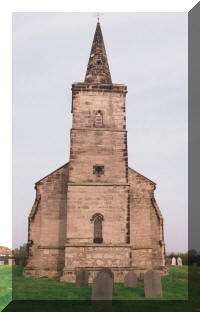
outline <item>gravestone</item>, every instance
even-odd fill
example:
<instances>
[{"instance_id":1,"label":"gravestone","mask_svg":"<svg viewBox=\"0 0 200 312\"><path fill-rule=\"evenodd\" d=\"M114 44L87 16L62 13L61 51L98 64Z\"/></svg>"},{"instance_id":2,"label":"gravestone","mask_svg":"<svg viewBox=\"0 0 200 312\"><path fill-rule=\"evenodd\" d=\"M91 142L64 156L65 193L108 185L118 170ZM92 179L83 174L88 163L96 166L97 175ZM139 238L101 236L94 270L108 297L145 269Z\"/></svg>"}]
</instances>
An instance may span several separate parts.
<instances>
[{"instance_id":1,"label":"gravestone","mask_svg":"<svg viewBox=\"0 0 200 312\"><path fill-rule=\"evenodd\" d=\"M171 264L171 259L168 257L166 257L165 260L165 264L166 266L170 266Z\"/></svg>"},{"instance_id":2,"label":"gravestone","mask_svg":"<svg viewBox=\"0 0 200 312\"><path fill-rule=\"evenodd\" d=\"M137 275L133 272L132 271L128 272L125 276L124 283L124 287L137 287L138 282Z\"/></svg>"},{"instance_id":3,"label":"gravestone","mask_svg":"<svg viewBox=\"0 0 200 312\"><path fill-rule=\"evenodd\" d=\"M140 274L140 280L143 281L144 279L144 273L142 271Z\"/></svg>"},{"instance_id":4,"label":"gravestone","mask_svg":"<svg viewBox=\"0 0 200 312\"><path fill-rule=\"evenodd\" d=\"M179 257L178 256L177 262L178 266L182 266L182 259Z\"/></svg>"},{"instance_id":5,"label":"gravestone","mask_svg":"<svg viewBox=\"0 0 200 312\"><path fill-rule=\"evenodd\" d=\"M113 287L114 284L113 279L108 273L104 272L100 272L94 279L93 281L92 290L92 305L112 305Z\"/></svg>"},{"instance_id":6,"label":"gravestone","mask_svg":"<svg viewBox=\"0 0 200 312\"><path fill-rule=\"evenodd\" d=\"M80 269L76 271L76 286L88 286L89 272L85 269Z\"/></svg>"},{"instance_id":7,"label":"gravestone","mask_svg":"<svg viewBox=\"0 0 200 312\"><path fill-rule=\"evenodd\" d=\"M15 260L13 259L8 259L8 265L11 266L15 265Z\"/></svg>"},{"instance_id":8,"label":"gravestone","mask_svg":"<svg viewBox=\"0 0 200 312\"><path fill-rule=\"evenodd\" d=\"M159 274L155 271L151 270L147 272L146 272L144 276L144 280L145 296L149 298L150 297L162 297L162 289L161 278Z\"/></svg>"},{"instance_id":9,"label":"gravestone","mask_svg":"<svg viewBox=\"0 0 200 312\"><path fill-rule=\"evenodd\" d=\"M0 261L0 265L4 265L4 261Z\"/></svg>"},{"instance_id":10,"label":"gravestone","mask_svg":"<svg viewBox=\"0 0 200 312\"><path fill-rule=\"evenodd\" d=\"M111 269L107 268L104 268L100 270L100 272L104 272L109 274L112 279L114 280L114 274Z\"/></svg>"},{"instance_id":11,"label":"gravestone","mask_svg":"<svg viewBox=\"0 0 200 312\"><path fill-rule=\"evenodd\" d=\"M172 259L172 263L171 263L174 267L176 264L176 258L174 256Z\"/></svg>"},{"instance_id":12,"label":"gravestone","mask_svg":"<svg viewBox=\"0 0 200 312\"><path fill-rule=\"evenodd\" d=\"M102 272L109 274L110 276L113 280L113 294L114 292L114 274L110 268L105 268L107 267L103 268L99 271Z\"/></svg>"}]
</instances>

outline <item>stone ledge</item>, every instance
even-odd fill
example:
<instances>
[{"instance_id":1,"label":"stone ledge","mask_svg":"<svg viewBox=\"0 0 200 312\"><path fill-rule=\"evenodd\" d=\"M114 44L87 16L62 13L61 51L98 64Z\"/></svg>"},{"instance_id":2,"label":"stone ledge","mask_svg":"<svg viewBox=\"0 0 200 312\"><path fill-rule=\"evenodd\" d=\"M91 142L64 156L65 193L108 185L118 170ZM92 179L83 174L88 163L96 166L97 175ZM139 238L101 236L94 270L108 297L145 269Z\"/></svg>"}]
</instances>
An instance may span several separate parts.
<instances>
[{"instance_id":1,"label":"stone ledge","mask_svg":"<svg viewBox=\"0 0 200 312\"><path fill-rule=\"evenodd\" d=\"M85 128L71 128L71 130L78 130L93 131L104 131L119 132L129 132L126 130L122 129L106 128L87 128L83 127Z\"/></svg>"},{"instance_id":2,"label":"stone ledge","mask_svg":"<svg viewBox=\"0 0 200 312\"><path fill-rule=\"evenodd\" d=\"M68 186L130 186L130 184L126 183L97 183L93 182L89 183L85 182L86 183L67 183Z\"/></svg>"},{"instance_id":3,"label":"stone ledge","mask_svg":"<svg viewBox=\"0 0 200 312\"><path fill-rule=\"evenodd\" d=\"M75 272L79 269L84 269L82 268L92 271L100 271L106 268L106 269L115 270L113 271L129 270L133 270L133 267L131 266L114 267L108 266L110 267L89 267L86 266L82 267L72 267L74 268L65 267L63 270L63 272L67 272L70 271Z\"/></svg>"},{"instance_id":4,"label":"stone ledge","mask_svg":"<svg viewBox=\"0 0 200 312\"><path fill-rule=\"evenodd\" d=\"M77 91L95 91L100 92L98 91L105 92L113 92L122 93L126 94L128 92L127 90L127 86L123 84L105 84L81 82L74 82L72 85L72 89L71 87L72 92Z\"/></svg>"},{"instance_id":5,"label":"stone ledge","mask_svg":"<svg viewBox=\"0 0 200 312\"><path fill-rule=\"evenodd\" d=\"M145 247L132 247L132 250L137 250L150 249L148 250L152 249L150 250L154 249L152 247L148 247L144 246Z\"/></svg>"},{"instance_id":6,"label":"stone ledge","mask_svg":"<svg viewBox=\"0 0 200 312\"><path fill-rule=\"evenodd\" d=\"M86 243L67 243L66 242L65 247L114 247L112 248L120 247L131 248L131 245L129 244L102 244Z\"/></svg>"},{"instance_id":7,"label":"stone ledge","mask_svg":"<svg viewBox=\"0 0 200 312\"><path fill-rule=\"evenodd\" d=\"M63 246L38 246L38 249L65 249L65 247Z\"/></svg>"}]
</instances>

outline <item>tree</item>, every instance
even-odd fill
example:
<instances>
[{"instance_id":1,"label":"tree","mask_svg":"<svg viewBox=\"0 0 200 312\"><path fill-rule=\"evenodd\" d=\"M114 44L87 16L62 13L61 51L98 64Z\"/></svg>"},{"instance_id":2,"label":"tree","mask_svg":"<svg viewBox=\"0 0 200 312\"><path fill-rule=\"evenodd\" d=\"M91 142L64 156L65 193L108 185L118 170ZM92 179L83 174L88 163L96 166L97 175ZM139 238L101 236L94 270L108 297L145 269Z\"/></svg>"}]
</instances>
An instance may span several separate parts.
<instances>
[{"instance_id":1,"label":"tree","mask_svg":"<svg viewBox=\"0 0 200 312\"><path fill-rule=\"evenodd\" d=\"M27 262L28 255L27 250L27 245L25 244L21 246L20 247L13 250L13 254L15 259L16 264L19 265L25 266Z\"/></svg>"}]
</instances>

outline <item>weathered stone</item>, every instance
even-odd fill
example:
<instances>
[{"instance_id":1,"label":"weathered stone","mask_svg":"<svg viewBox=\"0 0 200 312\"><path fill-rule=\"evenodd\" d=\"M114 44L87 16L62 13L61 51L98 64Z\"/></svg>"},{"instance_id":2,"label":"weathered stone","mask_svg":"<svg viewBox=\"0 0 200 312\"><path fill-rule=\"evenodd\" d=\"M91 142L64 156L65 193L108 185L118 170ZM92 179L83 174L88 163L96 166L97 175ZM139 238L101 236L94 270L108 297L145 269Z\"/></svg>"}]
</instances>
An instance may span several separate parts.
<instances>
[{"instance_id":1,"label":"weathered stone","mask_svg":"<svg viewBox=\"0 0 200 312\"><path fill-rule=\"evenodd\" d=\"M171 264L174 266L176 266L176 258L174 257L173 256Z\"/></svg>"},{"instance_id":2,"label":"weathered stone","mask_svg":"<svg viewBox=\"0 0 200 312\"><path fill-rule=\"evenodd\" d=\"M125 287L137 287L138 283L138 279L136 274L133 272L131 271L129 272L125 275L124 284Z\"/></svg>"},{"instance_id":3,"label":"weathered stone","mask_svg":"<svg viewBox=\"0 0 200 312\"><path fill-rule=\"evenodd\" d=\"M162 289L161 276L155 271L151 270L147 272L146 272L144 276L144 280L145 296L148 297L162 297Z\"/></svg>"},{"instance_id":4,"label":"weathered stone","mask_svg":"<svg viewBox=\"0 0 200 312\"><path fill-rule=\"evenodd\" d=\"M92 304L95 305L112 305L113 287L113 278L108 273L104 272L100 272L94 279L93 281L92 290Z\"/></svg>"},{"instance_id":5,"label":"weathered stone","mask_svg":"<svg viewBox=\"0 0 200 312\"><path fill-rule=\"evenodd\" d=\"M170 266L171 264L171 258L167 257L165 259L165 264L166 266Z\"/></svg>"},{"instance_id":6,"label":"weathered stone","mask_svg":"<svg viewBox=\"0 0 200 312\"><path fill-rule=\"evenodd\" d=\"M78 271L77 269L76 276L76 286L88 286L89 273L88 270L84 269L79 269Z\"/></svg>"}]
</instances>

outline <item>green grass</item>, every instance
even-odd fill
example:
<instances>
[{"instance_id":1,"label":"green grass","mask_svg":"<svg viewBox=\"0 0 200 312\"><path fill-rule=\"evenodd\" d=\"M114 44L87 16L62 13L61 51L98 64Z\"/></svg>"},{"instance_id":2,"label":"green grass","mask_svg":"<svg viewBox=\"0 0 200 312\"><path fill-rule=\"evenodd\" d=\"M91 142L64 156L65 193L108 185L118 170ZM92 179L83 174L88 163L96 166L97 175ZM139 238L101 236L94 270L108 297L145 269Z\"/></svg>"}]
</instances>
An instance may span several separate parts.
<instances>
[{"instance_id":1,"label":"green grass","mask_svg":"<svg viewBox=\"0 0 200 312\"><path fill-rule=\"evenodd\" d=\"M141 280L137 288L124 287L123 284L118 283L114 285L113 306L108 308L92 307L90 303L92 286L85 287L75 287L75 285L70 283L59 282L55 280L27 278L22 278L22 267L16 265L13 269L13 301L5 310L5 312L12 312L53 311L59 312L64 311L83 312L102 311L133 311L133 303L135 311L140 312L148 310L148 312L153 312L196 311L200 311L198 299L199 286L200 268L190 267L191 291L190 297L193 306L188 300L188 266L178 267L170 267L170 275L162 277L163 298L145 298L143 282ZM4 306L11 300L11 293L8 293L8 285L9 277L5 275L12 269L5 266L0 272L6 270L2 275L4 281L0 280L0 289L5 288L5 295ZM3 306L1 304L0 312ZM0 297L0 302L2 301Z\"/></svg>"},{"instance_id":2,"label":"green grass","mask_svg":"<svg viewBox=\"0 0 200 312\"><path fill-rule=\"evenodd\" d=\"M22 268L18 266L14 266L13 291L13 300L90 300L92 287L91 285L87 287L76 287L75 284L55 281L56 280L25 278L22 277ZM163 276L162 278L163 298L157 298L158 300L188 300L188 269L187 265L182 267L170 267L170 274L167 276ZM155 300L156 298L149 299L145 298L143 282L141 280L137 288L125 287L119 283L115 284L114 291L113 300Z\"/></svg>"},{"instance_id":3,"label":"green grass","mask_svg":"<svg viewBox=\"0 0 200 312\"><path fill-rule=\"evenodd\" d=\"M12 267L7 265L2 265L4 266L0 266L0 311L2 311L9 303L12 299Z\"/></svg>"}]
</instances>

